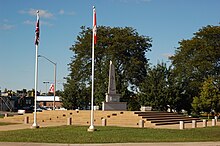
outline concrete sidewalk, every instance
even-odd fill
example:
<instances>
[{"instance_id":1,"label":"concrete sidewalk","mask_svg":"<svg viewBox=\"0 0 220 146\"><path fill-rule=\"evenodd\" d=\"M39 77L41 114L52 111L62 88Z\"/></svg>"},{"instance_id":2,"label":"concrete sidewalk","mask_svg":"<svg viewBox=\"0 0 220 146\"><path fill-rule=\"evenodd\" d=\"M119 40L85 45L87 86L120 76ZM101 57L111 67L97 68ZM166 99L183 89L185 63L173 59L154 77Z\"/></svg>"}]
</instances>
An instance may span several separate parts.
<instances>
[{"instance_id":1,"label":"concrete sidewalk","mask_svg":"<svg viewBox=\"0 0 220 146\"><path fill-rule=\"evenodd\" d=\"M23 143L5 142L0 142L0 146L220 146L220 142L180 142L182 143L178 142L162 143L116 143L98 144L65 144L41 143Z\"/></svg>"},{"instance_id":2,"label":"concrete sidewalk","mask_svg":"<svg viewBox=\"0 0 220 146\"><path fill-rule=\"evenodd\" d=\"M8 125L0 126L0 131L9 131L14 130L27 129L31 129L33 123L29 124L16 124ZM40 123L39 126L42 127L46 127L59 126L66 125L66 123Z\"/></svg>"}]
</instances>

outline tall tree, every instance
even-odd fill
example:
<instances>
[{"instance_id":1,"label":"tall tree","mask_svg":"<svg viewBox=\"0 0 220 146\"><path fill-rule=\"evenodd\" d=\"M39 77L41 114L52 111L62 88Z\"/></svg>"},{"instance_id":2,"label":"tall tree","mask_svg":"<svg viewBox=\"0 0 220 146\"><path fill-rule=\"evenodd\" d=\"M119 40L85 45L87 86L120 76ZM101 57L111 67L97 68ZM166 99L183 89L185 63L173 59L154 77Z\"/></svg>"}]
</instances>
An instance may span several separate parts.
<instances>
[{"instance_id":1,"label":"tall tree","mask_svg":"<svg viewBox=\"0 0 220 146\"><path fill-rule=\"evenodd\" d=\"M185 101L183 91L182 84L178 79L172 68L172 65L168 67L167 72L167 80L166 78L167 83L166 88L166 98L167 104L171 110L171 111L174 110L178 112L179 112L183 109L186 109L187 105L185 105Z\"/></svg>"},{"instance_id":2,"label":"tall tree","mask_svg":"<svg viewBox=\"0 0 220 146\"><path fill-rule=\"evenodd\" d=\"M163 110L161 111L167 110L167 100L166 95L167 81L167 71L166 64L162 63L163 64L158 64L149 70L149 71L144 81L140 87L141 96L140 94L141 100L141 105L148 106L152 106L153 108L154 109L159 110Z\"/></svg>"},{"instance_id":3,"label":"tall tree","mask_svg":"<svg viewBox=\"0 0 220 146\"><path fill-rule=\"evenodd\" d=\"M183 106L185 106L183 98L183 89L181 84L173 71L172 66L167 67L165 63L161 63L154 66L150 69L149 70L147 75L143 83L141 84L140 89L140 95L139 93L140 101L141 105L148 106L152 106L154 110L168 111L167 110L168 108L172 110L174 110L178 112L186 108Z\"/></svg>"},{"instance_id":4,"label":"tall tree","mask_svg":"<svg viewBox=\"0 0 220 146\"><path fill-rule=\"evenodd\" d=\"M105 98L105 93L107 92L108 80L109 61L111 60L115 66L116 76L116 88L118 93L122 93L122 100L127 100L126 96L129 96L130 92L126 92L129 86L131 90L135 91L141 81L145 78L148 66L148 60L145 56L151 46L151 38L144 36L139 35L137 31L130 27L120 28L122 27L118 27L110 28L112 27L99 26L97 34L98 40L95 49L95 75L94 79L95 83L94 89L95 87L94 96L95 104L101 105L101 103ZM91 71L91 42L92 30L89 28L81 27L81 31L77 37L77 41L75 43L70 49L73 53L72 61L69 65L70 73L67 78L67 82L64 86L64 96L62 100L65 102L64 106L68 108L73 107L77 107L73 104L77 104L78 107L83 105L80 103L87 103L88 99L90 99Z\"/></svg>"},{"instance_id":5,"label":"tall tree","mask_svg":"<svg viewBox=\"0 0 220 146\"><path fill-rule=\"evenodd\" d=\"M200 91L200 90L204 81L209 77L219 78L220 76L220 26L213 26L207 25L209 26L204 27L194 34L194 37L188 40L183 40L179 42L180 46L176 49L175 55L171 57L172 63L174 67L175 73L179 76L179 80L182 84L184 89L184 94L187 102L189 103L186 105L191 105L192 101L193 101L193 97L197 96L198 98Z\"/></svg>"}]
</instances>

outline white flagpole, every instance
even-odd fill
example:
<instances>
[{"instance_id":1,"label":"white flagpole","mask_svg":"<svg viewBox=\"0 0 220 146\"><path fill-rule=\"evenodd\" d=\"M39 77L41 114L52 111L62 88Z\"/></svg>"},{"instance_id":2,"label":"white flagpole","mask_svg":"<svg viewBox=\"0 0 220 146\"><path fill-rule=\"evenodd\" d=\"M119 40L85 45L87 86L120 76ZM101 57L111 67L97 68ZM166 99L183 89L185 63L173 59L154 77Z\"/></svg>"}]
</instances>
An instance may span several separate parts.
<instances>
[{"instance_id":1,"label":"white flagpole","mask_svg":"<svg viewBox=\"0 0 220 146\"><path fill-rule=\"evenodd\" d=\"M39 128L38 124L37 123L36 107L37 103L36 105L37 101L36 102L37 98L37 93L38 79L38 42L36 45L35 43L36 49L35 64L35 97L34 108L35 106L34 111L34 122L32 126L32 128ZM39 11L37 11L37 22L39 19Z\"/></svg>"},{"instance_id":2,"label":"white flagpole","mask_svg":"<svg viewBox=\"0 0 220 146\"><path fill-rule=\"evenodd\" d=\"M91 124L89 128L88 127L88 131L95 131L94 122L94 104L93 106L94 98L94 36L95 34L94 27L97 27L94 25L95 15L95 8L93 5L93 30L92 45L92 87L91 91L92 89L91 94L91 122L90 122Z\"/></svg>"}]
</instances>

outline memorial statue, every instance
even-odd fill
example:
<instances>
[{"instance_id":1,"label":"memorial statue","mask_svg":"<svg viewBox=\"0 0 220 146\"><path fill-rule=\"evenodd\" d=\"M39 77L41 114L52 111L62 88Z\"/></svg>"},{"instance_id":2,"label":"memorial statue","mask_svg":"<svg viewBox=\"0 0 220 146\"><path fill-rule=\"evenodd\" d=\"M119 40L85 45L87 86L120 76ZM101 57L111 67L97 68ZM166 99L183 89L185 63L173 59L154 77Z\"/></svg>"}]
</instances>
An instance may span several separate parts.
<instances>
[{"instance_id":1,"label":"memorial statue","mask_svg":"<svg viewBox=\"0 0 220 146\"><path fill-rule=\"evenodd\" d=\"M102 109L105 110L126 110L127 106L126 104L128 103L124 102L120 102L120 100L121 94L117 94L116 91L115 74L115 68L111 60L110 62L109 73L109 77L108 92L106 94L105 102L102 103Z\"/></svg>"}]
</instances>

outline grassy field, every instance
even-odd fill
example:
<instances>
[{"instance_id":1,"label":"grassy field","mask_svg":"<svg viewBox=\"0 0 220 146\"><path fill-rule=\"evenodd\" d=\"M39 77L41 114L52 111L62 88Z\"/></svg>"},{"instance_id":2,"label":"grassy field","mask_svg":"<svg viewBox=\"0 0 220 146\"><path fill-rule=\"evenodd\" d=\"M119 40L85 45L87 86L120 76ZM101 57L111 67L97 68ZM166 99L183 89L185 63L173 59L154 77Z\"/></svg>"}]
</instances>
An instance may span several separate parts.
<instances>
[{"instance_id":1,"label":"grassy field","mask_svg":"<svg viewBox=\"0 0 220 146\"><path fill-rule=\"evenodd\" d=\"M10 131L0 132L0 141L13 142L22 142L57 143L116 143L139 142L187 142L208 141L220 141L220 127L214 127L191 129L180 130L160 129L145 129L133 128L111 127L96 127L98 131L92 132L87 132L87 126L62 126L60 127L53 127L34 129L19 130L15 131Z\"/></svg>"}]
</instances>

